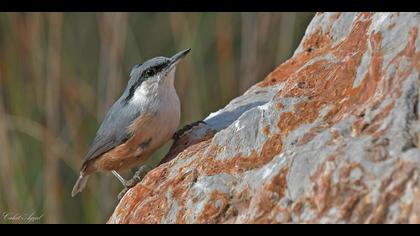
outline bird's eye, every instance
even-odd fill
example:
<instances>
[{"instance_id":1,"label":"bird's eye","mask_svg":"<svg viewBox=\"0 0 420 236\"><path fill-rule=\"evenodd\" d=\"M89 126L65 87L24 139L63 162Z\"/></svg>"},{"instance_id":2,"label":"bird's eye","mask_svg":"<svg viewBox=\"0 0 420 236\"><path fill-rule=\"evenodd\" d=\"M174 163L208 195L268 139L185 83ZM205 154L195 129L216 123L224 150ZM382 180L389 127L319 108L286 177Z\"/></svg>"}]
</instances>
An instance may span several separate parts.
<instances>
[{"instance_id":1,"label":"bird's eye","mask_svg":"<svg viewBox=\"0 0 420 236\"><path fill-rule=\"evenodd\" d=\"M154 72L152 69L150 69L146 71L146 77L150 77L153 76Z\"/></svg>"}]
</instances>

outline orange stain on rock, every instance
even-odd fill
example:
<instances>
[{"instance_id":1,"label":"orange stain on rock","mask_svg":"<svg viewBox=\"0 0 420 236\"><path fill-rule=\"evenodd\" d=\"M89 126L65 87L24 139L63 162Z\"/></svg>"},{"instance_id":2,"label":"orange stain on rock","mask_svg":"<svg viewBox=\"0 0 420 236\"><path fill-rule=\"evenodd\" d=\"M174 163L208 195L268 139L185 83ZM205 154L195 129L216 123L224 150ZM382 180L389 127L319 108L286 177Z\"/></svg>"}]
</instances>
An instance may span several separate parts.
<instances>
[{"instance_id":1,"label":"orange stain on rock","mask_svg":"<svg viewBox=\"0 0 420 236\"><path fill-rule=\"evenodd\" d=\"M317 56L332 54L336 57L332 61L325 59L316 61L309 65L302 68L294 75L290 79L296 83L287 83L283 89L277 95L277 97L299 97L308 99L296 105L292 112L285 112L281 114L278 124L279 129L283 133L282 138L303 124L311 123L318 118L321 108L327 105L333 107L330 111L324 118L325 122L329 124L334 124L343 118L344 115L354 108L355 103L359 98L357 95L361 89L365 89L366 85L363 85L358 88L353 88L353 85L357 69L361 61L363 55L367 49L367 32L371 22L368 14L364 20L361 16L355 22L352 30L344 41L339 42L335 47L330 43L325 35L317 31L306 40L305 43L322 45L320 49L316 52ZM306 52L302 52L301 55L296 55L295 59L302 59L306 62L311 59L306 56ZM281 78L275 71L273 76ZM283 66L290 65L286 62ZM365 79L364 84L368 83ZM305 64L297 62L296 64Z\"/></svg>"},{"instance_id":2,"label":"orange stain on rock","mask_svg":"<svg viewBox=\"0 0 420 236\"><path fill-rule=\"evenodd\" d=\"M266 164L272 160L274 156L280 153L282 149L282 143L280 135L273 135L267 139L262 148L262 149L259 155L256 150L253 150L249 156L238 155L234 157L229 158L225 160L217 160L216 156L220 147L213 144L208 152L212 156L205 157L201 157L204 161L199 165L198 169L202 169L206 175L215 175L221 173L241 173L253 169L258 168Z\"/></svg>"},{"instance_id":3,"label":"orange stain on rock","mask_svg":"<svg viewBox=\"0 0 420 236\"><path fill-rule=\"evenodd\" d=\"M281 169L277 175L272 178L271 182L264 187L260 194L260 198L258 204L258 210L262 213L258 218L253 220L253 223L268 223L273 221L272 217L280 213L282 209L276 206L279 200L283 198L285 194L287 187L287 181L288 167L284 167L286 168Z\"/></svg>"},{"instance_id":4,"label":"orange stain on rock","mask_svg":"<svg viewBox=\"0 0 420 236\"><path fill-rule=\"evenodd\" d=\"M225 194L217 191L213 191L215 192L212 192L208 201L203 210L197 219L198 223L219 223L224 211L226 211L228 206L229 206L229 197Z\"/></svg>"}]
</instances>

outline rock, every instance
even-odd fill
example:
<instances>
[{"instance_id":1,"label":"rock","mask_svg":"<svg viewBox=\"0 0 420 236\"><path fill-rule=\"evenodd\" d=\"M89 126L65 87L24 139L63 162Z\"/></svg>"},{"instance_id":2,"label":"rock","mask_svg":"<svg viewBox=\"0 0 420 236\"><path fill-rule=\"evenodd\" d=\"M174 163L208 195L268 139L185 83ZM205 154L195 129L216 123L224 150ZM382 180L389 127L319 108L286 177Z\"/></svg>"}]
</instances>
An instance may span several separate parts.
<instances>
[{"instance_id":1,"label":"rock","mask_svg":"<svg viewBox=\"0 0 420 236\"><path fill-rule=\"evenodd\" d=\"M170 160L151 171L140 183L128 192L116 208L108 223L420 223L420 133L419 110L420 64L419 13L318 13L311 22L300 45L292 57L241 96L234 99L224 108L210 115L205 120L206 124L200 124L184 134L173 146L165 159Z\"/></svg>"}]
</instances>

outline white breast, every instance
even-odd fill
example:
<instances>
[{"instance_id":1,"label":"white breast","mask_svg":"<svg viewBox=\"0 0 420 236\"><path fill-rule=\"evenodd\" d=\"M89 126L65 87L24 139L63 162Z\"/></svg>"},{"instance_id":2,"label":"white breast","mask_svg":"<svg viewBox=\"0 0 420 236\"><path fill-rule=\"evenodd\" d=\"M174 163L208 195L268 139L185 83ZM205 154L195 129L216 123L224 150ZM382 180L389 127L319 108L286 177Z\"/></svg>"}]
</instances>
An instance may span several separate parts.
<instances>
[{"instance_id":1,"label":"white breast","mask_svg":"<svg viewBox=\"0 0 420 236\"><path fill-rule=\"evenodd\" d=\"M162 126L167 128L166 132L162 131L163 135L171 137L176 131L179 125L180 119L180 110L181 112L180 102L177 94L173 85L169 85L165 92L160 94L162 98L160 101L159 110L156 118L158 119Z\"/></svg>"}]
</instances>

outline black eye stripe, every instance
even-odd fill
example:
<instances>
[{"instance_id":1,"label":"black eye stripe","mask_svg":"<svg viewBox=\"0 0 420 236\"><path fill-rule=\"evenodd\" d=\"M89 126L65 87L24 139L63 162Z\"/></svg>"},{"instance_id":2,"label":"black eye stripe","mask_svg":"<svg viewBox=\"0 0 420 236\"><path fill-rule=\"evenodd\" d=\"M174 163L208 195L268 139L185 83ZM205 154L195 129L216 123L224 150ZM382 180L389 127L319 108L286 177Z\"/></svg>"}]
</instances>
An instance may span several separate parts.
<instances>
[{"instance_id":1,"label":"black eye stripe","mask_svg":"<svg viewBox=\"0 0 420 236\"><path fill-rule=\"evenodd\" d=\"M142 72L141 77L141 78L145 78L150 77L160 72L166 67L168 63L164 62L166 63L159 64L149 68L146 70Z\"/></svg>"}]
</instances>

